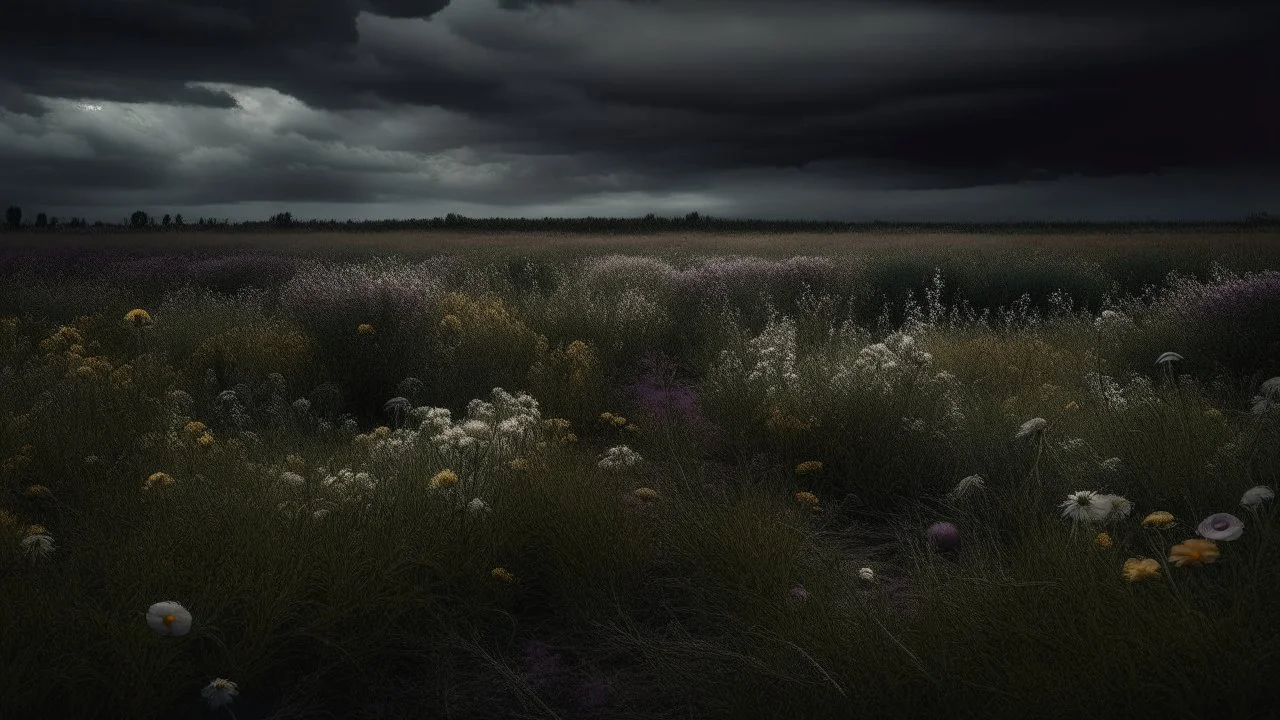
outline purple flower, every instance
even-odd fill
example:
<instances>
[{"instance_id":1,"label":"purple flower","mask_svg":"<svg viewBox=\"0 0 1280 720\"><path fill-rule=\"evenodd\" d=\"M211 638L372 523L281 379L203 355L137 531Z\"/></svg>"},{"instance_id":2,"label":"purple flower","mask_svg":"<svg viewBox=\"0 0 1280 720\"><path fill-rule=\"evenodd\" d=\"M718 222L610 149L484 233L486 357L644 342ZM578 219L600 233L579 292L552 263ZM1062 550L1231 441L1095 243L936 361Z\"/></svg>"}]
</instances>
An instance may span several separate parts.
<instances>
[{"instance_id":1,"label":"purple flower","mask_svg":"<svg viewBox=\"0 0 1280 720\"><path fill-rule=\"evenodd\" d=\"M1217 541L1230 541L1238 539L1243 533L1244 526L1241 520L1235 516L1228 513L1216 513L1204 519L1198 526L1197 530L1198 534L1207 539Z\"/></svg>"},{"instance_id":2,"label":"purple flower","mask_svg":"<svg viewBox=\"0 0 1280 720\"><path fill-rule=\"evenodd\" d=\"M809 597L808 591L802 585L797 585L790 589L790 595L792 599L798 602L806 601Z\"/></svg>"},{"instance_id":3,"label":"purple flower","mask_svg":"<svg viewBox=\"0 0 1280 720\"><path fill-rule=\"evenodd\" d=\"M958 548L960 541L959 531L955 525L947 522L938 522L930 526L927 531L927 537L938 550L945 552L951 552Z\"/></svg>"}]
</instances>

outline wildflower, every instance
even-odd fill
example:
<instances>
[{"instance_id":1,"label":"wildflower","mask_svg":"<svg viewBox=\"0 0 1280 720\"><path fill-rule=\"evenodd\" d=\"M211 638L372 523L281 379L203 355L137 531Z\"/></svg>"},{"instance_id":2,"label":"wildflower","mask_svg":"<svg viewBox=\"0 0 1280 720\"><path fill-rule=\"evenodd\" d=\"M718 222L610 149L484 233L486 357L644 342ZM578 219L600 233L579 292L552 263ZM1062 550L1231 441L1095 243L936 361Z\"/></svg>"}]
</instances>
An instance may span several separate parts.
<instances>
[{"instance_id":1,"label":"wildflower","mask_svg":"<svg viewBox=\"0 0 1280 720\"><path fill-rule=\"evenodd\" d=\"M439 472L431 478L430 483L431 490L451 487L457 484L459 480L458 475L450 469L446 469Z\"/></svg>"},{"instance_id":2,"label":"wildflower","mask_svg":"<svg viewBox=\"0 0 1280 720\"><path fill-rule=\"evenodd\" d=\"M200 447L205 448L213 446L216 442L212 434L206 431L198 437L196 442Z\"/></svg>"},{"instance_id":3,"label":"wildflower","mask_svg":"<svg viewBox=\"0 0 1280 720\"><path fill-rule=\"evenodd\" d=\"M613 427L622 427L628 424L627 419L623 416L614 416L612 420Z\"/></svg>"},{"instance_id":4,"label":"wildflower","mask_svg":"<svg viewBox=\"0 0 1280 720\"><path fill-rule=\"evenodd\" d=\"M607 411L603 412L599 415L599 420L603 423L607 424L611 424L614 417L613 413Z\"/></svg>"},{"instance_id":5,"label":"wildflower","mask_svg":"<svg viewBox=\"0 0 1280 720\"><path fill-rule=\"evenodd\" d=\"M375 333L375 329L373 325L366 323L361 323L356 330L357 334L361 336L367 336Z\"/></svg>"},{"instance_id":6,"label":"wildflower","mask_svg":"<svg viewBox=\"0 0 1280 720\"><path fill-rule=\"evenodd\" d=\"M1095 545L1100 548L1108 548L1112 547L1113 543L1111 536L1106 532L1099 532L1095 538Z\"/></svg>"},{"instance_id":7,"label":"wildflower","mask_svg":"<svg viewBox=\"0 0 1280 720\"><path fill-rule=\"evenodd\" d=\"M187 423L184 428L185 432L193 436L199 436L207 430L207 426L202 422L193 420Z\"/></svg>"},{"instance_id":8,"label":"wildflower","mask_svg":"<svg viewBox=\"0 0 1280 720\"><path fill-rule=\"evenodd\" d=\"M1170 552L1169 561L1180 567L1187 565L1200 565L1215 562L1219 556L1216 543L1211 540L1195 539L1190 539L1173 547Z\"/></svg>"},{"instance_id":9,"label":"wildflower","mask_svg":"<svg viewBox=\"0 0 1280 720\"><path fill-rule=\"evenodd\" d=\"M1121 458L1117 457L1112 457L1100 462L1099 465L1100 469L1109 472L1117 472L1122 462Z\"/></svg>"},{"instance_id":10,"label":"wildflower","mask_svg":"<svg viewBox=\"0 0 1280 720\"><path fill-rule=\"evenodd\" d=\"M78 329L68 326L60 326L57 335L70 343L77 344L83 343L83 337Z\"/></svg>"},{"instance_id":11,"label":"wildflower","mask_svg":"<svg viewBox=\"0 0 1280 720\"><path fill-rule=\"evenodd\" d=\"M460 332L462 325L460 318L456 315L452 314L447 314L441 319L440 327L454 332Z\"/></svg>"},{"instance_id":12,"label":"wildflower","mask_svg":"<svg viewBox=\"0 0 1280 720\"><path fill-rule=\"evenodd\" d=\"M640 432L640 427L632 423L628 423L623 429L631 433L635 434Z\"/></svg>"},{"instance_id":13,"label":"wildflower","mask_svg":"<svg viewBox=\"0 0 1280 720\"><path fill-rule=\"evenodd\" d=\"M869 567L864 567L859 569L858 574L860 579L867 582L873 582L875 579L875 575L873 569Z\"/></svg>"},{"instance_id":14,"label":"wildflower","mask_svg":"<svg viewBox=\"0 0 1280 720\"><path fill-rule=\"evenodd\" d=\"M40 524L32 524L25 529L24 536L43 535L47 535L48 533L47 528Z\"/></svg>"},{"instance_id":15,"label":"wildflower","mask_svg":"<svg viewBox=\"0 0 1280 720\"><path fill-rule=\"evenodd\" d=\"M1112 494L1098 495L1101 501L1110 505L1110 511L1105 519L1108 521L1117 521L1127 518L1132 510L1132 503L1127 499L1121 496Z\"/></svg>"},{"instance_id":16,"label":"wildflower","mask_svg":"<svg viewBox=\"0 0 1280 720\"><path fill-rule=\"evenodd\" d=\"M655 489L647 487L641 487L633 490L633 495L640 499L654 501L658 500L660 498L660 494Z\"/></svg>"},{"instance_id":17,"label":"wildflower","mask_svg":"<svg viewBox=\"0 0 1280 720\"><path fill-rule=\"evenodd\" d=\"M1141 557L1127 559L1123 566L1123 574L1126 580L1132 583L1158 576L1160 572L1160 565L1155 559Z\"/></svg>"},{"instance_id":18,"label":"wildflower","mask_svg":"<svg viewBox=\"0 0 1280 720\"><path fill-rule=\"evenodd\" d=\"M0 528L8 528L17 525L19 521L17 517L5 510L0 509Z\"/></svg>"},{"instance_id":19,"label":"wildflower","mask_svg":"<svg viewBox=\"0 0 1280 720\"><path fill-rule=\"evenodd\" d=\"M286 468L296 473L302 472L306 466L305 460L300 456L296 454L291 454L285 457Z\"/></svg>"},{"instance_id":20,"label":"wildflower","mask_svg":"<svg viewBox=\"0 0 1280 720\"><path fill-rule=\"evenodd\" d=\"M139 308L135 308L125 314L123 320L126 325L134 327L142 327L152 325L153 321L150 315L146 310Z\"/></svg>"},{"instance_id":21,"label":"wildflower","mask_svg":"<svg viewBox=\"0 0 1280 720\"><path fill-rule=\"evenodd\" d=\"M942 551L953 551L958 547L960 540L959 532L957 527L951 523L947 522L938 522L930 526L926 532L926 536L933 544L938 549Z\"/></svg>"},{"instance_id":22,"label":"wildflower","mask_svg":"<svg viewBox=\"0 0 1280 720\"><path fill-rule=\"evenodd\" d=\"M527 460L523 458L514 458L508 462L508 467L514 471L523 471L529 469L529 464Z\"/></svg>"},{"instance_id":23,"label":"wildflower","mask_svg":"<svg viewBox=\"0 0 1280 720\"><path fill-rule=\"evenodd\" d=\"M377 439L385 439L389 437L391 433L390 427L385 426L378 426L372 433L373 437Z\"/></svg>"},{"instance_id":24,"label":"wildflower","mask_svg":"<svg viewBox=\"0 0 1280 720\"><path fill-rule=\"evenodd\" d=\"M790 597L797 602L805 602L809 597L809 593L802 585L796 585L790 589Z\"/></svg>"},{"instance_id":25,"label":"wildflower","mask_svg":"<svg viewBox=\"0 0 1280 720\"><path fill-rule=\"evenodd\" d=\"M1202 537L1217 541L1232 541L1238 539L1243 533L1244 525L1240 519L1228 513L1216 513L1206 518L1199 524L1197 531Z\"/></svg>"},{"instance_id":26,"label":"wildflower","mask_svg":"<svg viewBox=\"0 0 1280 720\"><path fill-rule=\"evenodd\" d=\"M1204 411L1204 416L1210 420L1221 421L1224 419L1223 413L1218 409L1214 408L1210 408Z\"/></svg>"},{"instance_id":27,"label":"wildflower","mask_svg":"<svg viewBox=\"0 0 1280 720\"><path fill-rule=\"evenodd\" d=\"M28 499L34 500L39 499L46 499L51 498L52 494L49 488L40 484L34 484L27 487L24 492L24 496Z\"/></svg>"},{"instance_id":28,"label":"wildflower","mask_svg":"<svg viewBox=\"0 0 1280 720\"><path fill-rule=\"evenodd\" d=\"M1064 412L1073 412L1079 409L1079 407L1076 401L1071 401L1066 404L1064 408Z\"/></svg>"},{"instance_id":29,"label":"wildflower","mask_svg":"<svg viewBox=\"0 0 1280 720\"><path fill-rule=\"evenodd\" d=\"M497 579L508 583L512 583L515 581L515 577L509 571L502 567L496 567L491 570L491 576Z\"/></svg>"},{"instance_id":30,"label":"wildflower","mask_svg":"<svg viewBox=\"0 0 1280 720\"><path fill-rule=\"evenodd\" d=\"M216 678L203 688L201 695L207 699L211 708L217 708L232 703L234 696L239 695L236 683L223 678Z\"/></svg>"},{"instance_id":31,"label":"wildflower","mask_svg":"<svg viewBox=\"0 0 1280 720\"><path fill-rule=\"evenodd\" d=\"M329 510L325 508L321 508L316 510L312 513L313 520L322 520L330 514Z\"/></svg>"},{"instance_id":32,"label":"wildflower","mask_svg":"<svg viewBox=\"0 0 1280 720\"><path fill-rule=\"evenodd\" d=\"M492 512L491 508L483 499L476 497L471 500L467 505L467 509L470 514L475 515Z\"/></svg>"},{"instance_id":33,"label":"wildflower","mask_svg":"<svg viewBox=\"0 0 1280 720\"><path fill-rule=\"evenodd\" d=\"M567 433L560 438L561 444L571 444L577 442L578 438L575 433Z\"/></svg>"},{"instance_id":34,"label":"wildflower","mask_svg":"<svg viewBox=\"0 0 1280 720\"><path fill-rule=\"evenodd\" d=\"M954 502L967 495L974 490L985 490L986 488L984 479L980 475L974 474L961 479L953 489L948 494L948 499Z\"/></svg>"},{"instance_id":35,"label":"wildflower","mask_svg":"<svg viewBox=\"0 0 1280 720\"><path fill-rule=\"evenodd\" d=\"M1249 506L1258 505L1264 501L1275 499L1275 492L1266 486L1255 486L1244 493L1241 498L1240 504L1243 506Z\"/></svg>"},{"instance_id":36,"label":"wildflower","mask_svg":"<svg viewBox=\"0 0 1280 720\"><path fill-rule=\"evenodd\" d=\"M1180 355L1174 352L1165 352L1158 357L1156 361L1156 365L1164 365L1167 367L1170 363L1182 361L1184 358Z\"/></svg>"},{"instance_id":37,"label":"wildflower","mask_svg":"<svg viewBox=\"0 0 1280 720\"><path fill-rule=\"evenodd\" d=\"M45 559L55 548L52 538L46 534L29 534L21 540L21 546L33 562L37 562Z\"/></svg>"},{"instance_id":38,"label":"wildflower","mask_svg":"<svg viewBox=\"0 0 1280 720\"><path fill-rule=\"evenodd\" d=\"M280 478L282 482L291 487L300 487L305 484L305 478L300 474L290 471L286 471L281 474Z\"/></svg>"},{"instance_id":39,"label":"wildflower","mask_svg":"<svg viewBox=\"0 0 1280 720\"><path fill-rule=\"evenodd\" d=\"M597 464L601 469L612 470L627 468L637 465L643 460L642 456L624 444L610 448L601 455Z\"/></svg>"},{"instance_id":40,"label":"wildflower","mask_svg":"<svg viewBox=\"0 0 1280 720\"><path fill-rule=\"evenodd\" d=\"M1075 522L1098 522L1107 518L1111 513L1113 508L1107 496L1099 494L1095 491L1078 491L1069 495L1067 499L1058 506L1063 510L1062 517L1071 519Z\"/></svg>"},{"instance_id":41,"label":"wildflower","mask_svg":"<svg viewBox=\"0 0 1280 720\"><path fill-rule=\"evenodd\" d=\"M1048 426L1047 420L1037 417L1029 420L1022 424L1015 435L1015 439L1021 440L1026 439L1033 439L1043 432Z\"/></svg>"},{"instance_id":42,"label":"wildflower","mask_svg":"<svg viewBox=\"0 0 1280 720\"><path fill-rule=\"evenodd\" d=\"M174 484L173 478L168 474L164 472L155 472L148 476L144 482L144 490L150 490L157 487L167 487Z\"/></svg>"},{"instance_id":43,"label":"wildflower","mask_svg":"<svg viewBox=\"0 0 1280 720\"><path fill-rule=\"evenodd\" d=\"M795 494L795 499L800 503L807 506L814 507L818 505L819 501L818 497L814 493L806 491L800 491Z\"/></svg>"},{"instance_id":44,"label":"wildflower","mask_svg":"<svg viewBox=\"0 0 1280 720\"><path fill-rule=\"evenodd\" d=\"M808 460L797 464L794 470L796 474L803 475L811 474L821 472L823 469L823 462L816 460Z\"/></svg>"},{"instance_id":45,"label":"wildflower","mask_svg":"<svg viewBox=\"0 0 1280 720\"><path fill-rule=\"evenodd\" d=\"M149 627L158 634L163 635L181 636L189 632L192 622L192 616L182 605L174 601L164 601L153 604L146 613L146 620Z\"/></svg>"}]
</instances>

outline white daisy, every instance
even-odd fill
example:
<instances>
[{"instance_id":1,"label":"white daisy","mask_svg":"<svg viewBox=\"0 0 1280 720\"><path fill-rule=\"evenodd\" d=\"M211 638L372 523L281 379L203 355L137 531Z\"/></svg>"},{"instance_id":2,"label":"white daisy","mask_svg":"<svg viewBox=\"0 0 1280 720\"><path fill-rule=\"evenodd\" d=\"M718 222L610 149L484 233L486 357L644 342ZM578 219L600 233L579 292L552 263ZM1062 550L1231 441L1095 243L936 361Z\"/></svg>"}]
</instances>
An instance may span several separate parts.
<instances>
[{"instance_id":1,"label":"white daisy","mask_svg":"<svg viewBox=\"0 0 1280 720\"><path fill-rule=\"evenodd\" d=\"M869 567L864 567L859 569L858 574L860 578L864 581L870 582L874 581L875 577L874 571Z\"/></svg>"},{"instance_id":2,"label":"white daisy","mask_svg":"<svg viewBox=\"0 0 1280 720\"><path fill-rule=\"evenodd\" d=\"M45 560L55 548L52 538L46 534L35 534L24 537L21 541L21 545L28 556L34 562Z\"/></svg>"},{"instance_id":3,"label":"white daisy","mask_svg":"<svg viewBox=\"0 0 1280 720\"><path fill-rule=\"evenodd\" d=\"M238 695L237 683L223 678L216 678L207 685L201 692L202 696L207 698L211 707L215 708L232 703L234 696Z\"/></svg>"},{"instance_id":4,"label":"white daisy","mask_svg":"<svg viewBox=\"0 0 1280 720\"><path fill-rule=\"evenodd\" d=\"M164 601L153 604L146 613L146 620L149 627L158 634L163 635L181 636L189 632L192 624L192 616L182 605L174 601Z\"/></svg>"},{"instance_id":5,"label":"white daisy","mask_svg":"<svg viewBox=\"0 0 1280 720\"><path fill-rule=\"evenodd\" d=\"M1062 517L1071 519L1075 522L1099 522L1107 518L1112 513L1112 506L1109 496L1101 495L1095 491L1078 491L1069 495L1067 499L1058 506L1063 510Z\"/></svg>"}]
</instances>

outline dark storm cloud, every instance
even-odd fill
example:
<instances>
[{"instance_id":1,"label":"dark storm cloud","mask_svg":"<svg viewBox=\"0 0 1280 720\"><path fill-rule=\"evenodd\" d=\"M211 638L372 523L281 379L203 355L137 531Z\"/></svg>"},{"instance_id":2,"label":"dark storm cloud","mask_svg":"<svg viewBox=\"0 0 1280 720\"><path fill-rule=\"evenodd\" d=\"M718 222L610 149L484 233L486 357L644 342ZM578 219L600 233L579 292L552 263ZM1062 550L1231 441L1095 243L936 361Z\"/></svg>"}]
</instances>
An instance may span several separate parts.
<instances>
[{"instance_id":1,"label":"dark storm cloud","mask_svg":"<svg viewBox=\"0 0 1280 720\"><path fill-rule=\"evenodd\" d=\"M81 206L141 203L338 202L371 203L460 202L497 207L552 207L601 192L634 198L637 215L678 196L751 212L778 182L805 187L838 215L841 192L930 192L934 203L961 202L958 190L1023 182L1046 198L1056 177L1083 199L1082 179L1119 177L1118 187L1139 194L1145 175L1236 173L1274 188L1280 171L1280 105L1273 87L1280 74L1280 10L1271 2L1210 3L1187 0L1079 1L947 0L896 2L797 0L309 0L17 0L14 28L0 49L0 161L25 172L0 175L0 197Z\"/></svg>"}]
</instances>

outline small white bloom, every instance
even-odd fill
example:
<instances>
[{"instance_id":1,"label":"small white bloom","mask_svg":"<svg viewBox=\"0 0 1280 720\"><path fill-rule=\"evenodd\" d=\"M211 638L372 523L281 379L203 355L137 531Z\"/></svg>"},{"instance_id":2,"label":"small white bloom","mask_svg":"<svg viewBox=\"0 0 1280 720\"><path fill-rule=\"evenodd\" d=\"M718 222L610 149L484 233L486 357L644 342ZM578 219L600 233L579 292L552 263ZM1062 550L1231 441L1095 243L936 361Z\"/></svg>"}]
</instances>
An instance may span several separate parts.
<instances>
[{"instance_id":1,"label":"small white bloom","mask_svg":"<svg viewBox=\"0 0 1280 720\"><path fill-rule=\"evenodd\" d=\"M323 508L315 510L312 514L313 520L321 520L328 516L330 512L328 509Z\"/></svg>"},{"instance_id":2,"label":"small white bloom","mask_svg":"<svg viewBox=\"0 0 1280 720\"><path fill-rule=\"evenodd\" d=\"M305 484L305 478L300 474L290 471L285 471L280 477L281 481L291 487L299 487Z\"/></svg>"},{"instance_id":3,"label":"small white bloom","mask_svg":"<svg viewBox=\"0 0 1280 720\"><path fill-rule=\"evenodd\" d=\"M874 571L869 567L864 567L858 570L859 577L864 581L870 582L874 581L875 577Z\"/></svg>"},{"instance_id":4,"label":"small white bloom","mask_svg":"<svg viewBox=\"0 0 1280 720\"><path fill-rule=\"evenodd\" d=\"M189 632L192 624L192 616L182 605L174 601L164 601L153 604L146 613L146 620L149 627L155 632L161 635L181 636Z\"/></svg>"},{"instance_id":5,"label":"small white bloom","mask_svg":"<svg viewBox=\"0 0 1280 720\"><path fill-rule=\"evenodd\" d=\"M467 506L468 511L473 515L491 512L491 508L483 499L476 497L469 502Z\"/></svg>"},{"instance_id":6,"label":"small white bloom","mask_svg":"<svg viewBox=\"0 0 1280 720\"><path fill-rule=\"evenodd\" d=\"M1032 438L1047 429L1048 423L1044 418L1037 417L1029 420L1022 424L1015 435L1015 439L1023 439Z\"/></svg>"},{"instance_id":7,"label":"small white bloom","mask_svg":"<svg viewBox=\"0 0 1280 720\"><path fill-rule=\"evenodd\" d=\"M47 558L55 548L52 538L46 534L37 534L24 537L21 541L21 546L33 562L41 561Z\"/></svg>"},{"instance_id":8,"label":"small white bloom","mask_svg":"<svg viewBox=\"0 0 1280 720\"><path fill-rule=\"evenodd\" d=\"M1095 491L1078 491L1069 495L1067 499L1058 506L1063 509L1062 516L1071 519L1075 522L1099 522L1107 518L1111 513L1113 508L1108 496L1101 495Z\"/></svg>"},{"instance_id":9,"label":"small white bloom","mask_svg":"<svg viewBox=\"0 0 1280 720\"><path fill-rule=\"evenodd\" d=\"M985 480L979 475L975 474L961 479L948 495L948 498L953 501L957 500L969 494L975 490L986 490Z\"/></svg>"},{"instance_id":10,"label":"small white bloom","mask_svg":"<svg viewBox=\"0 0 1280 720\"><path fill-rule=\"evenodd\" d=\"M203 688L201 695L208 699L209 703L212 708L216 708L231 703L236 695L239 695L237 683L223 678L216 678Z\"/></svg>"},{"instance_id":11,"label":"small white bloom","mask_svg":"<svg viewBox=\"0 0 1280 720\"><path fill-rule=\"evenodd\" d=\"M1159 356L1155 363L1158 365L1167 365L1173 362L1182 361L1184 358L1176 352L1165 352Z\"/></svg>"},{"instance_id":12,"label":"small white bloom","mask_svg":"<svg viewBox=\"0 0 1280 720\"><path fill-rule=\"evenodd\" d=\"M1100 501L1110 506L1110 511L1105 519L1112 521L1120 520L1126 518L1130 513L1132 509L1132 502L1121 496L1112 494L1098 495Z\"/></svg>"},{"instance_id":13,"label":"small white bloom","mask_svg":"<svg viewBox=\"0 0 1280 720\"><path fill-rule=\"evenodd\" d=\"M1117 472L1122 461L1120 457L1112 457L1099 462L1099 467L1104 470L1110 472Z\"/></svg>"},{"instance_id":14,"label":"small white bloom","mask_svg":"<svg viewBox=\"0 0 1280 720\"><path fill-rule=\"evenodd\" d=\"M1256 486L1246 491L1242 496L1240 503L1245 506L1257 505L1265 501L1274 499L1275 495L1274 491L1270 488L1266 486Z\"/></svg>"}]
</instances>

